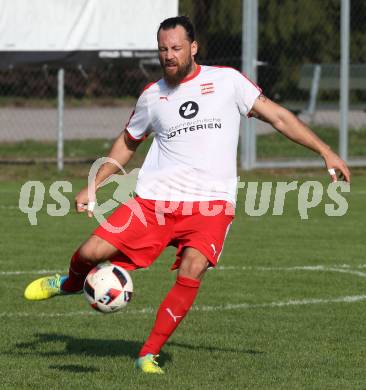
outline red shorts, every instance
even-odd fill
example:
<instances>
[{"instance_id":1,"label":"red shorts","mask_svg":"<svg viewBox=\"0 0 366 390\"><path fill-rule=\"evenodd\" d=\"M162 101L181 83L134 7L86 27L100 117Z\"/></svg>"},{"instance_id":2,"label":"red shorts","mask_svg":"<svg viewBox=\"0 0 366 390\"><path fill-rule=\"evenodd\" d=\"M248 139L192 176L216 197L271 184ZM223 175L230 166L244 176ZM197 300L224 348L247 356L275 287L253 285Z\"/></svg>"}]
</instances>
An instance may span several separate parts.
<instances>
[{"instance_id":1,"label":"red shorts","mask_svg":"<svg viewBox=\"0 0 366 390\"><path fill-rule=\"evenodd\" d=\"M149 267L168 245L177 246L176 259L172 269L179 268L182 253L185 247L193 247L205 255L212 266L216 265L219 259L227 233L234 216L234 208L230 203L221 200L194 202L173 202L142 199L138 195L115 210L111 216L94 231L94 235L98 236L117 248L122 253L110 260L119 264L127 270Z\"/></svg>"}]
</instances>

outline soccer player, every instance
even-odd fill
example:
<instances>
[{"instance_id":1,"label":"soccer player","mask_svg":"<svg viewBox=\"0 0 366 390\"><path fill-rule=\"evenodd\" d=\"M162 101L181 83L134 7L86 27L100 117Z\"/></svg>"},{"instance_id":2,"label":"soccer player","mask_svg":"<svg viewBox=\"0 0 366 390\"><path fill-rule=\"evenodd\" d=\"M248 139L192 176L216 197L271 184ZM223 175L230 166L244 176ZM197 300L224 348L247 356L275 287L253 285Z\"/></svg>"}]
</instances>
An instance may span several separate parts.
<instances>
[{"instance_id":1,"label":"soccer player","mask_svg":"<svg viewBox=\"0 0 366 390\"><path fill-rule=\"evenodd\" d=\"M148 267L169 244L178 247L173 269L178 269L176 281L159 307L153 327L137 358L135 366L146 373L164 373L156 360L156 356L190 309L198 292L203 277L209 266L214 267L219 259L225 238L233 218L237 184L236 157L239 132L240 115L256 117L269 122L273 127L291 140L316 152L323 157L326 167L331 170L332 180L337 180L334 170L338 170L346 181L350 181L350 173L344 162L306 126L287 110L264 96L259 87L233 68L199 65L194 61L198 48L192 24L188 18L183 16L166 19L161 23L157 35L160 62L163 73L162 79L145 87L137 102L135 109L126 127L112 146L109 157L123 166L130 160L138 146L152 130L156 134L139 174L136 189L136 196L132 199L143 213L143 220L126 204L119 207L107 220L109 225L102 223L72 256L68 276L57 275L37 279L25 289L25 298L32 300L46 299L53 296L80 292L87 274L96 264L108 260L129 270ZM94 200L93 188L85 188L75 197L77 212L83 212ZM96 188L120 168L110 162L101 166L95 178ZM127 228L111 230L107 226ZM92 211L90 206L87 213L92 217Z\"/></svg>"}]
</instances>

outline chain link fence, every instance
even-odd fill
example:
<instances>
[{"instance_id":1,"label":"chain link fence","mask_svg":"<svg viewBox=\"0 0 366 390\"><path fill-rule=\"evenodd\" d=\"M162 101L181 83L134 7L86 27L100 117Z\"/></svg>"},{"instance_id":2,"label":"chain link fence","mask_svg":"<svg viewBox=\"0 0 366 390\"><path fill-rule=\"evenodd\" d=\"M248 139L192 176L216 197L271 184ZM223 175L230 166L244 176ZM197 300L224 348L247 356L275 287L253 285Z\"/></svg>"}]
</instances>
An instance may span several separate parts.
<instances>
[{"instance_id":1,"label":"chain link fence","mask_svg":"<svg viewBox=\"0 0 366 390\"><path fill-rule=\"evenodd\" d=\"M297 1L273 1L259 1L258 36L258 81L267 95L292 111L302 120L309 125L337 151L339 146L340 106L339 108L340 91L341 1L327 0L320 2L315 0ZM366 15L366 2L351 0L350 27L350 72L349 85L350 89L349 130L349 140L348 157L366 157L366 145L364 141L366 134L366 114L365 95L366 91L365 38L362 21ZM296 145L289 148L277 144L277 150L272 147L275 136L260 136L266 126L257 125L257 155L259 159L280 158L288 157L295 158L311 157L312 153Z\"/></svg>"},{"instance_id":2,"label":"chain link fence","mask_svg":"<svg viewBox=\"0 0 366 390\"><path fill-rule=\"evenodd\" d=\"M64 68L65 80L64 88L65 102L65 113L64 117L65 139L92 138L109 138L114 137L122 126L122 122L130 116L130 110L143 86L149 81L141 71L131 66L127 68L111 64L85 69L81 67L71 66ZM17 141L29 139L36 140L55 140L57 133L57 83L58 67L29 67L0 71L0 95L1 141Z\"/></svg>"},{"instance_id":3,"label":"chain link fence","mask_svg":"<svg viewBox=\"0 0 366 390\"><path fill-rule=\"evenodd\" d=\"M340 20L341 0L258 0L258 58L256 71L259 85L267 96L291 110L337 150L339 136ZM161 76L156 57L133 61L107 60L92 66L64 65L65 83L64 137L66 141L65 159L96 158L95 154L88 156L77 146L69 150L66 143L80 140L100 140L100 151L94 148L89 149L94 153L105 154L111 140L115 138L128 120L136 99L145 84ZM0 159L5 160L50 157L56 158L51 147L43 155L36 143L56 145L58 125L57 106L57 77L60 66L42 65L17 67L0 70ZM180 0L178 13L190 16L196 26L198 40L200 44L198 62L209 65L224 65L242 69L243 0ZM366 103L366 37L363 30L364 20L366 16L366 3L362 0L351 0L350 49L350 64L349 157L366 157ZM310 157L315 156L303 148L292 144L278 136L270 126L251 118L256 122L256 157L258 161Z\"/></svg>"}]
</instances>

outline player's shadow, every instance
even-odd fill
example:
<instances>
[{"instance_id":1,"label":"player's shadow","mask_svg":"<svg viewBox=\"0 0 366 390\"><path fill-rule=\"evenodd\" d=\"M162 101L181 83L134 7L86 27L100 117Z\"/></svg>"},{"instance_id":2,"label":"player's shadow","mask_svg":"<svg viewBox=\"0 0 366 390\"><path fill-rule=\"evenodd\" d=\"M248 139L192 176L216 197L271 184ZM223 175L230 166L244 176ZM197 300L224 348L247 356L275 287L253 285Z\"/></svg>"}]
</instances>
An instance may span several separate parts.
<instances>
[{"instance_id":1,"label":"player's shadow","mask_svg":"<svg viewBox=\"0 0 366 390\"><path fill-rule=\"evenodd\" d=\"M11 353L12 355L16 354L23 355L35 354L42 357L55 357L75 355L79 356L96 357L110 357L127 356L135 360L141 347L141 343L136 341L76 338L72 336L52 333L51 334L42 333L34 335L34 340L29 342L17 343ZM248 354L253 356L263 354L266 352L237 347L233 348L221 347L206 345L196 345L184 343L173 342L168 343L169 346L193 350L202 350L210 352L227 352ZM90 372L98 369L77 365L50 365L49 368L71 372ZM163 366L167 361L171 361L171 356L168 352L160 351L159 363ZM59 345L62 344L62 348L59 347L53 351L47 350L47 344L50 345L49 349L54 348L55 343Z\"/></svg>"},{"instance_id":2,"label":"player's shadow","mask_svg":"<svg viewBox=\"0 0 366 390\"><path fill-rule=\"evenodd\" d=\"M250 355L260 355L265 353L264 351L260 351L251 349L239 348L234 348L218 347L214 346L196 345L187 344L185 343L169 342L168 345L181 348L193 350L197 351L198 350L202 350L210 352L223 352L242 353Z\"/></svg>"},{"instance_id":3,"label":"player's shadow","mask_svg":"<svg viewBox=\"0 0 366 390\"><path fill-rule=\"evenodd\" d=\"M64 371L76 373L88 373L101 371L97 368L88 366L84 366L77 364L71 364L63 365L59 364L55 364L53 365L49 365L49 368L52 369L60 371Z\"/></svg>"},{"instance_id":4,"label":"player's shadow","mask_svg":"<svg viewBox=\"0 0 366 390\"><path fill-rule=\"evenodd\" d=\"M21 354L36 354L43 357L64 356L68 356L72 355L94 357L110 357L127 356L135 360L141 347L141 343L136 341L120 340L76 338L72 336L53 333L49 334L42 333L34 335L35 339L30 342L19 343L15 344L16 353ZM159 361L162 365L167 361L171 360L170 354L164 352L160 353ZM65 347L52 351L45 351L46 344L54 345L62 343ZM69 367L71 371L74 369ZM63 369L67 370L67 367Z\"/></svg>"}]
</instances>

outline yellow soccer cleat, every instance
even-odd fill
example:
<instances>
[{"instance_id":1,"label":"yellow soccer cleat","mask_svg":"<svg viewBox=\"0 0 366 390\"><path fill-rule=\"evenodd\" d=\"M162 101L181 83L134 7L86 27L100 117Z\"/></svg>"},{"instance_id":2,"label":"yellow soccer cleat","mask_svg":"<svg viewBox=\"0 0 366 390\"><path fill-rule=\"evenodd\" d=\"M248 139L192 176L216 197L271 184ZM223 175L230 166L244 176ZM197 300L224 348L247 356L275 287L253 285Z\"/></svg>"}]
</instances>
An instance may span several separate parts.
<instances>
[{"instance_id":1,"label":"yellow soccer cleat","mask_svg":"<svg viewBox=\"0 0 366 390\"><path fill-rule=\"evenodd\" d=\"M135 367L145 373L150 374L164 374L164 372L159 366L157 361L155 360L159 355L148 354L146 355L138 358L135 363Z\"/></svg>"},{"instance_id":2,"label":"yellow soccer cleat","mask_svg":"<svg viewBox=\"0 0 366 390\"><path fill-rule=\"evenodd\" d=\"M62 281L68 277L65 276L61 276L57 274L53 276L42 277L30 283L26 288L24 292L24 297L29 300L42 300L50 298L54 296L63 294L61 287Z\"/></svg>"}]
</instances>

